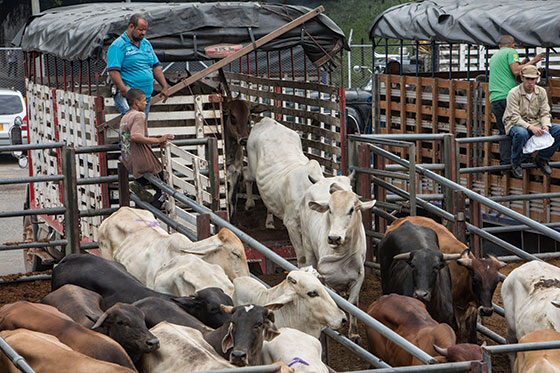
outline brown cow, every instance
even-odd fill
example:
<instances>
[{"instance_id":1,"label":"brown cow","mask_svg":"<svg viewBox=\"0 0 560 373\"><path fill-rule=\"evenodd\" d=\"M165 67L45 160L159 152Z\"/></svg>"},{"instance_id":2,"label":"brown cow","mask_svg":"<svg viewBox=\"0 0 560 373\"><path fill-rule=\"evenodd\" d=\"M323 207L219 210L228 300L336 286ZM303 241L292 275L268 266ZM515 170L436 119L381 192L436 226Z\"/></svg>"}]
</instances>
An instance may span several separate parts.
<instances>
[{"instance_id":1,"label":"brown cow","mask_svg":"<svg viewBox=\"0 0 560 373\"><path fill-rule=\"evenodd\" d=\"M55 307L60 311L69 316L76 322L85 327L107 335L116 341L124 348L136 365L144 353L148 353L159 348L159 340L147 329L144 312L132 305L118 302L105 311L102 310L102 296L92 291L69 283L43 297L41 303Z\"/></svg>"},{"instance_id":2,"label":"brown cow","mask_svg":"<svg viewBox=\"0 0 560 373\"><path fill-rule=\"evenodd\" d=\"M433 348L434 344L445 348L455 344L455 333L449 325L436 322L428 313L425 306L420 300L410 297L394 294L389 294L381 297L370 305L367 311L368 314L430 355L435 357L439 355ZM422 365L423 363L395 344L367 326L366 330L369 351L392 366ZM440 360L444 359L440 355Z\"/></svg>"},{"instance_id":3,"label":"brown cow","mask_svg":"<svg viewBox=\"0 0 560 373\"><path fill-rule=\"evenodd\" d=\"M492 297L499 280L499 269L507 265L489 254L487 258L479 259L472 254L466 245L458 240L442 225L429 218L416 216L410 216L395 220L388 228L387 233L407 221L430 228L435 231L438 237L440 250L447 254L462 254L458 261L450 261L449 266L453 301L454 315L457 326L457 337L460 342L467 341L471 343L477 343L476 329L477 311L483 316L489 316L493 313Z\"/></svg>"},{"instance_id":4,"label":"brown cow","mask_svg":"<svg viewBox=\"0 0 560 373\"><path fill-rule=\"evenodd\" d=\"M447 348L441 348L436 345L433 346L435 351L440 355L444 356L446 362L457 362L478 360L482 360L482 353L481 346L475 344L465 343L453 345ZM485 346L487 342L483 342L483 346Z\"/></svg>"},{"instance_id":5,"label":"brown cow","mask_svg":"<svg viewBox=\"0 0 560 373\"><path fill-rule=\"evenodd\" d=\"M237 190L243 169L243 147L247 144L249 123L250 109L248 104L245 100L227 98L226 96L223 107L225 121L224 122L224 135L226 155L226 170L228 186L228 203L230 210L230 222L235 212Z\"/></svg>"},{"instance_id":6,"label":"brown cow","mask_svg":"<svg viewBox=\"0 0 560 373\"><path fill-rule=\"evenodd\" d=\"M20 301L3 306L0 310L0 330L12 330L22 328L56 336L64 344L76 351L96 359L111 362L131 369L136 371L133 363L123 348L111 338L86 328L78 324L52 306L24 301Z\"/></svg>"},{"instance_id":7,"label":"brown cow","mask_svg":"<svg viewBox=\"0 0 560 373\"><path fill-rule=\"evenodd\" d=\"M131 373L135 371L116 364L94 359L90 357L75 351L59 341L57 338L51 335L24 329L18 329L14 330L8 330L0 332L0 336L20 355L24 358L31 368L38 372L48 372L67 373L84 372L107 373ZM20 370L14 366L5 354L0 353L0 371L4 373L20 373Z\"/></svg>"},{"instance_id":8,"label":"brown cow","mask_svg":"<svg viewBox=\"0 0 560 373\"><path fill-rule=\"evenodd\" d=\"M517 352L517 357L515 361L514 368L514 373L551 373L560 371L560 349L551 349L547 350L525 351ZM542 329L528 333L519 340L519 343L527 343L551 341L556 341L560 340L560 333L554 330Z\"/></svg>"}]
</instances>

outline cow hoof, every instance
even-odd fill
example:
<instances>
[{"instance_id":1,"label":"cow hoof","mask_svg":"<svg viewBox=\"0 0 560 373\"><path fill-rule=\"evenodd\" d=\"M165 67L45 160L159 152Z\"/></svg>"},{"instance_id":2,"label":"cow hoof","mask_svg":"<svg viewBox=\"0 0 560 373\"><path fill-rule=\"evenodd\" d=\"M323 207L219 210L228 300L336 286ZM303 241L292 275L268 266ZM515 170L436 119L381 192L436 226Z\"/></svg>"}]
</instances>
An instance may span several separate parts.
<instances>
[{"instance_id":1,"label":"cow hoof","mask_svg":"<svg viewBox=\"0 0 560 373\"><path fill-rule=\"evenodd\" d=\"M359 334L352 334L348 336L349 339L356 344L359 345L361 344L361 338Z\"/></svg>"}]
</instances>

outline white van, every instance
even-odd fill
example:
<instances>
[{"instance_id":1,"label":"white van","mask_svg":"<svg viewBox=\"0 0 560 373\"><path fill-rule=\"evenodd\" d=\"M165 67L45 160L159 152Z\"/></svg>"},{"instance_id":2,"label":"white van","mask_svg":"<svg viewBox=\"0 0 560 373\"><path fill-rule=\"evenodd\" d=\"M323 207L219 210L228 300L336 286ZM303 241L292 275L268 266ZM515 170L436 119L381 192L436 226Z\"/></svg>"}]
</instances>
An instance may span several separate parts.
<instances>
[{"instance_id":1,"label":"white van","mask_svg":"<svg viewBox=\"0 0 560 373\"><path fill-rule=\"evenodd\" d=\"M10 129L15 125L22 127L27 121L27 111L25 102L21 93L14 89L0 88L0 145L10 145ZM22 136L27 136L27 132L20 132L14 137L18 137L16 143L22 143L21 140L23 140Z\"/></svg>"}]
</instances>

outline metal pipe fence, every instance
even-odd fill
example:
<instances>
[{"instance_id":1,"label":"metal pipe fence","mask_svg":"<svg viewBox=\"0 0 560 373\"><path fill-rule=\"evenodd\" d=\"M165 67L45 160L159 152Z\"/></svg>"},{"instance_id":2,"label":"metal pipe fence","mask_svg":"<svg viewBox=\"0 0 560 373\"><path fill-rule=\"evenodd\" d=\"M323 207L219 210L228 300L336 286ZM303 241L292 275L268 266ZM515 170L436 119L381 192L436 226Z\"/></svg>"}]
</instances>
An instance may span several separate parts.
<instances>
[{"instance_id":1,"label":"metal pipe fence","mask_svg":"<svg viewBox=\"0 0 560 373\"><path fill-rule=\"evenodd\" d=\"M244 232L204 207L197 204L189 198L179 193L157 178L149 174L144 175L152 184L156 185L166 193L180 201L199 213L209 214L211 221L218 226L228 228L244 242L262 254L268 259L287 270L295 270L298 268ZM342 309L348 312L385 337L389 339L409 353L425 363L434 363L435 359L378 321L372 318L364 312L350 303L328 288L325 288L327 292Z\"/></svg>"},{"instance_id":2,"label":"metal pipe fence","mask_svg":"<svg viewBox=\"0 0 560 373\"><path fill-rule=\"evenodd\" d=\"M9 358L16 368L25 373L36 373L29 365L22 356L17 353L1 336L0 338L0 348L5 355Z\"/></svg>"}]
</instances>

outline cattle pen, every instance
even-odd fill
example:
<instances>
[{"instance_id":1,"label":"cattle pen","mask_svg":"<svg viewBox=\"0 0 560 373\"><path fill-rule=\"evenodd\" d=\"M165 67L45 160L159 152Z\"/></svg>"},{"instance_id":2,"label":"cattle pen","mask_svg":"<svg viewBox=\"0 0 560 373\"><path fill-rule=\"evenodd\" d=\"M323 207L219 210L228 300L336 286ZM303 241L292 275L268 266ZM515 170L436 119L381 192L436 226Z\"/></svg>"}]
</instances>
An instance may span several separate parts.
<instances>
[{"instance_id":1,"label":"cattle pen","mask_svg":"<svg viewBox=\"0 0 560 373\"><path fill-rule=\"evenodd\" d=\"M345 42L328 20L323 20L334 37L326 55L324 50L311 62L301 46L285 48L291 40L284 40L273 47L256 48L260 36L253 27L243 28L242 44L256 49L226 64L216 76L185 84L194 75L189 71L173 72L174 67L189 63L168 51L167 78L182 89L165 103L155 104L149 118L150 135L172 131L179 138L160 150L166 176L164 182L151 175L145 176L164 191L168 204L165 212L156 210L128 190L129 175L118 159L117 131L106 123L119 118L103 73L103 61L91 58L74 60L32 48L26 50L27 97L30 109L29 130L30 144L1 147L0 151L29 151L30 177L14 180L0 180L0 184L30 184L28 202L23 211L1 212L0 217L25 216L29 235L26 242L1 244L0 250L27 250L33 259L28 269L38 271L69 253L97 252L98 228L103 218L131 203L153 213L170 232L180 232L193 241L206 238L226 226L243 241L254 273L274 274L275 270L294 271L292 250L281 243L256 239L249 230L231 223L225 131L229 115L225 109L227 97L243 98L253 106L252 121L257 122L262 115L271 117L287 127L299 131L306 156L319 162L325 175L358 173L353 188L362 198L377 198L376 208L362 216L369 242L366 261L371 283L377 282L376 244L396 217L426 213L441 221L481 259L486 253L510 254L519 260L539 260L554 253L532 253L532 245L518 247L506 236L508 230L538 233L541 247L560 241L560 235L554 228L557 223L555 173L541 182L540 175L530 170L521 182L487 172L501 170L495 159L497 137L492 134L486 83L474 82L474 71L417 72L415 76L374 74L373 119L376 135L346 135L344 96L333 67L340 61L339 53ZM335 330L327 329L322 333L350 352L346 359L361 360L360 368L345 368L345 372L428 371L493 371L493 356L510 352L560 348L560 343L505 344L505 338L486 324L477 324L478 335L499 345L482 347L483 360L435 364L432 357L361 310L368 305L356 307L330 289L325 289L340 307L417 358L426 365L394 368ZM202 36L175 34L180 46L203 55ZM286 24L309 9L268 8L259 11L282 13ZM264 372L277 370L276 365L218 370L213 372ZM50 275L31 274L16 281L42 281ZM291 37L313 45L301 27ZM338 363L330 356L333 343L324 343L328 364ZM488 227L489 222L516 222L514 227ZM503 316L505 310L494 302L494 313ZM452 44L449 49L450 66L454 64ZM555 89L550 82L549 92L555 100ZM418 53L421 43L412 43ZM556 74L547 68L546 77ZM447 73L452 79L441 79Z\"/></svg>"}]
</instances>

